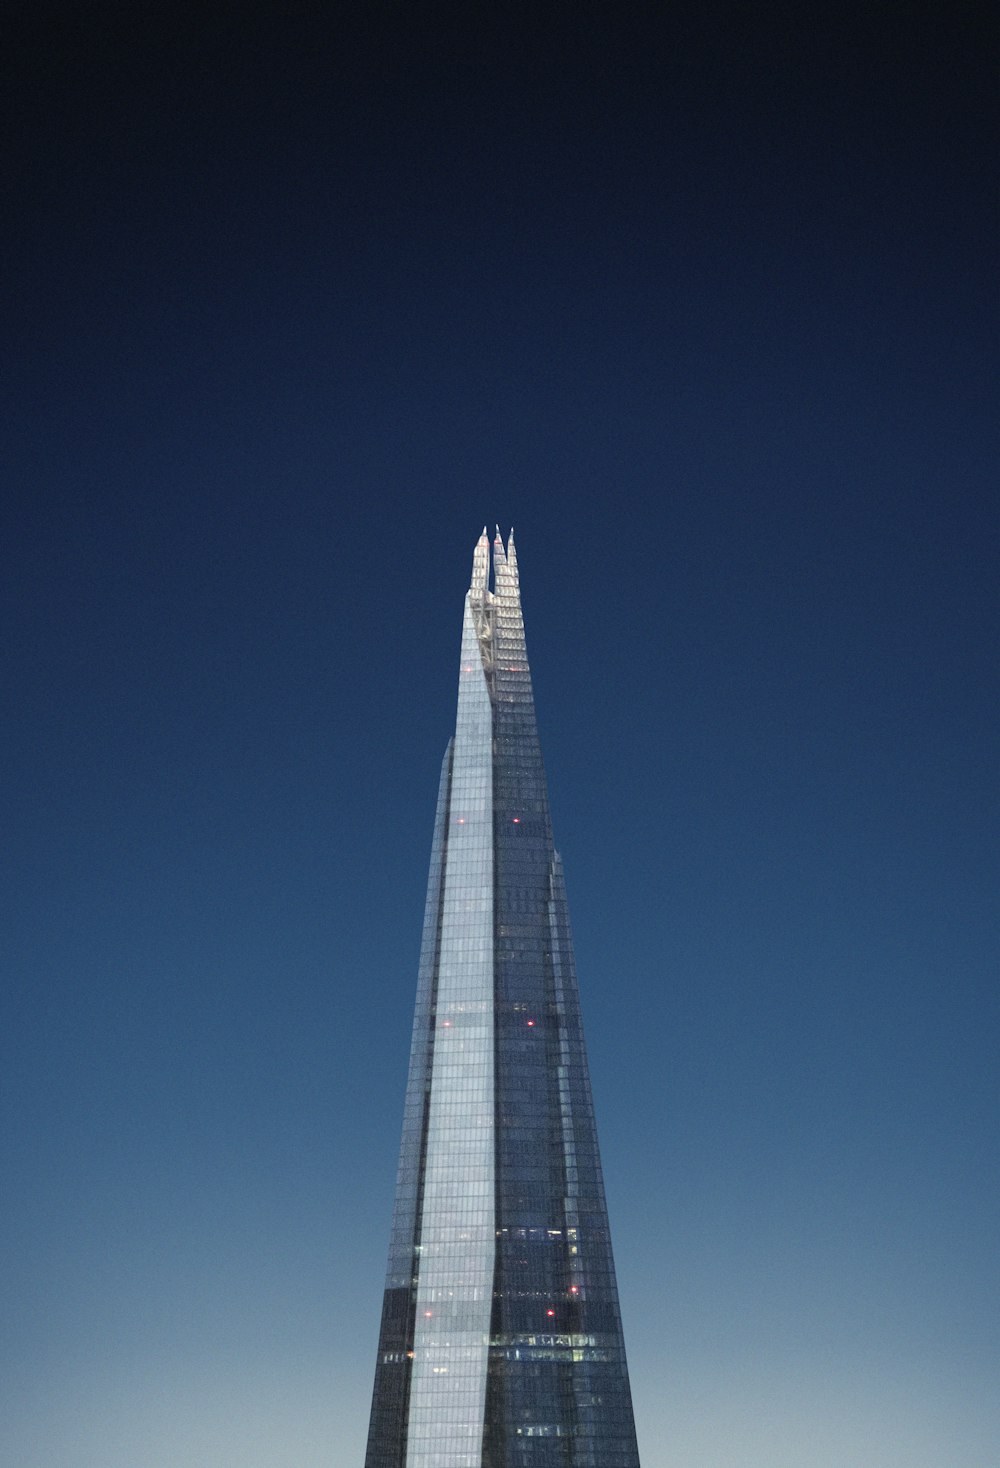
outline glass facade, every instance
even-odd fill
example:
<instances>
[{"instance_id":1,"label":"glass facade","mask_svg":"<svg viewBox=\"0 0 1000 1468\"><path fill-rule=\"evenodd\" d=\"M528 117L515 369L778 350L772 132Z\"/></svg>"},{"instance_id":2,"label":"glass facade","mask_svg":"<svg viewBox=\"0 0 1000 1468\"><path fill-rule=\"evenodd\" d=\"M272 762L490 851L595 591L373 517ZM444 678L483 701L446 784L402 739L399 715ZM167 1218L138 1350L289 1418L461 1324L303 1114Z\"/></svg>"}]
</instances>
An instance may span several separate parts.
<instances>
[{"instance_id":1,"label":"glass facade","mask_svg":"<svg viewBox=\"0 0 1000 1468\"><path fill-rule=\"evenodd\" d=\"M434 835L396 1199L365 1468L639 1468L561 864L554 848L526 654L514 541L493 543L493 589L486 532L476 550L464 621L456 732L444 760Z\"/></svg>"}]
</instances>

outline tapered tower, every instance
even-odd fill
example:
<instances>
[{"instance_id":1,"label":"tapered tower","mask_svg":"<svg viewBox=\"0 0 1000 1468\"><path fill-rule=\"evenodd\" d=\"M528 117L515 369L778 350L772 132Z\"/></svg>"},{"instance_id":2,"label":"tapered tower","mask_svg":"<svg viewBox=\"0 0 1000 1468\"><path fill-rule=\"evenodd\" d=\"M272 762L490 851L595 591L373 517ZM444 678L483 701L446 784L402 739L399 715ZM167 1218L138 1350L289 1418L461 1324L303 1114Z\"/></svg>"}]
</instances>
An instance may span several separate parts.
<instances>
[{"instance_id":1,"label":"tapered tower","mask_svg":"<svg viewBox=\"0 0 1000 1468\"><path fill-rule=\"evenodd\" d=\"M490 543L485 529L476 548L464 615L456 731L444 757L435 822L396 1197L365 1468L638 1468L638 1457L561 864L554 847L526 653L513 534L505 550L497 531L490 574Z\"/></svg>"}]
</instances>

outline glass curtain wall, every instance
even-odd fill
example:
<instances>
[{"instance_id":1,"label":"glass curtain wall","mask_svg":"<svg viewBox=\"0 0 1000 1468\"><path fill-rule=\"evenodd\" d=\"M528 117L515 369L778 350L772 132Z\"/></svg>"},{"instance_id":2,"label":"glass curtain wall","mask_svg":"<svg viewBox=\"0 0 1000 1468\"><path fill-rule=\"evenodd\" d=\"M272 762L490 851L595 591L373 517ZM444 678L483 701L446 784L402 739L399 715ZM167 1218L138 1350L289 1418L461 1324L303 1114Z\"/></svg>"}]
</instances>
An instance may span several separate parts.
<instances>
[{"instance_id":1,"label":"glass curtain wall","mask_svg":"<svg viewBox=\"0 0 1000 1468\"><path fill-rule=\"evenodd\" d=\"M464 623L457 731L445 763L434 838L397 1197L366 1468L639 1468L561 864L555 853L526 652L514 541L493 544L494 590L489 589L489 544L484 532L476 551Z\"/></svg>"}]
</instances>

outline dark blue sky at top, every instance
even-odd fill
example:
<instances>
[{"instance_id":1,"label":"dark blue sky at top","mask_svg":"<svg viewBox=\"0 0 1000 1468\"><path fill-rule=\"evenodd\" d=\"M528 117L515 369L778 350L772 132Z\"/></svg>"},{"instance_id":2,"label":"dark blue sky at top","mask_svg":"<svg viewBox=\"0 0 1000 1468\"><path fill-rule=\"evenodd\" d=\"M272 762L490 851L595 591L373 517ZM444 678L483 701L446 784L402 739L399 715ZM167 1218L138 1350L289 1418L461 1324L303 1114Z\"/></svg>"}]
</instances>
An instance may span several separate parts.
<instances>
[{"instance_id":1,"label":"dark blue sky at top","mask_svg":"<svg viewBox=\"0 0 1000 1468\"><path fill-rule=\"evenodd\" d=\"M180 11L41 5L21 15L9 53L4 365L4 1186L3 1457L26 1468L342 1468L359 1461L367 1420L437 771L454 716L462 596L482 522L516 526L529 644L558 843L565 858L644 1463L654 1468L994 1468L997 1430L997 980L995 115L986 35L962 6L932 17L903 8L565 8Z\"/></svg>"}]
</instances>

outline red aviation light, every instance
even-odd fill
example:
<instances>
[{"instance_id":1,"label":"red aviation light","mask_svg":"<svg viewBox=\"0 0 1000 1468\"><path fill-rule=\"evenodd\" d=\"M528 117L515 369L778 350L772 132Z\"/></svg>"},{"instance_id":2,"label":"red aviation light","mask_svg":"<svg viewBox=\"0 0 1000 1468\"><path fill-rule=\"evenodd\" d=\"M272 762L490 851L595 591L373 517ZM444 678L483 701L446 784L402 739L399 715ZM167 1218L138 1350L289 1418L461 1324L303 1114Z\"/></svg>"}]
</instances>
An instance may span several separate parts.
<instances>
[{"instance_id":1,"label":"red aviation light","mask_svg":"<svg viewBox=\"0 0 1000 1468\"><path fill-rule=\"evenodd\" d=\"M550 1308L546 1310L547 1317L554 1317L556 1313L554 1309Z\"/></svg>"},{"instance_id":2,"label":"red aviation light","mask_svg":"<svg viewBox=\"0 0 1000 1468\"><path fill-rule=\"evenodd\" d=\"M517 824L521 823L520 822L520 818L516 817L515 817L513 818L512 819L512 823Z\"/></svg>"},{"instance_id":3,"label":"red aviation light","mask_svg":"<svg viewBox=\"0 0 1000 1468\"><path fill-rule=\"evenodd\" d=\"M536 1021L532 1019L528 1019L526 1023L528 1027L535 1027Z\"/></svg>"}]
</instances>

